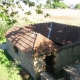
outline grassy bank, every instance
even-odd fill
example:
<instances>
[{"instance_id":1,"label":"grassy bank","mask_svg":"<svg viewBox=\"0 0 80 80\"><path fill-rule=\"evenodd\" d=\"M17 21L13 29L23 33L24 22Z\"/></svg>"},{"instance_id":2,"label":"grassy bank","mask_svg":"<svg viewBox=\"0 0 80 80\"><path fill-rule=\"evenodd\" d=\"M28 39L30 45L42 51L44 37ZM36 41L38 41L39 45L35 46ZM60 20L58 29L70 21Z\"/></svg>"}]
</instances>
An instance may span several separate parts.
<instances>
[{"instance_id":1,"label":"grassy bank","mask_svg":"<svg viewBox=\"0 0 80 80\"><path fill-rule=\"evenodd\" d=\"M13 60L11 56L8 54L6 50L0 50L0 80L32 80L31 76L29 75L27 71L22 68L17 62Z\"/></svg>"}]
</instances>

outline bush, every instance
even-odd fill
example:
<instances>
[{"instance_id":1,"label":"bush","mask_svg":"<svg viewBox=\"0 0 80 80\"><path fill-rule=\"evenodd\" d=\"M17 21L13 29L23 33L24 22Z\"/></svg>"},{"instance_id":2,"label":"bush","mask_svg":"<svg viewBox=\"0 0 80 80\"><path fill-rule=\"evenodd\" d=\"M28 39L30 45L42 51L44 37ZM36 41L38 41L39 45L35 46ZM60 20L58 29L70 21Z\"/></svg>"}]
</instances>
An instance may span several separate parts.
<instances>
[{"instance_id":1,"label":"bush","mask_svg":"<svg viewBox=\"0 0 80 80\"><path fill-rule=\"evenodd\" d=\"M29 7L34 6L35 6L35 3L31 1L29 3Z\"/></svg>"},{"instance_id":2,"label":"bush","mask_svg":"<svg viewBox=\"0 0 80 80\"><path fill-rule=\"evenodd\" d=\"M22 7L19 3L18 8L22 9Z\"/></svg>"},{"instance_id":3,"label":"bush","mask_svg":"<svg viewBox=\"0 0 80 80\"><path fill-rule=\"evenodd\" d=\"M80 9L80 3L79 3L75 5L76 10L77 9Z\"/></svg>"},{"instance_id":4,"label":"bush","mask_svg":"<svg viewBox=\"0 0 80 80\"><path fill-rule=\"evenodd\" d=\"M64 9L69 7L63 2L54 2L53 4L53 8L61 8Z\"/></svg>"},{"instance_id":5,"label":"bush","mask_svg":"<svg viewBox=\"0 0 80 80\"><path fill-rule=\"evenodd\" d=\"M31 11L27 11L29 12L25 12L25 14L30 15L31 15Z\"/></svg>"},{"instance_id":6,"label":"bush","mask_svg":"<svg viewBox=\"0 0 80 80\"><path fill-rule=\"evenodd\" d=\"M39 8L37 8L36 11L37 14L43 14L43 11Z\"/></svg>"},{"instance_id":7,"label":"bush","mask_svg":"<svg viewBox=\"0 0 80 80\"><path fill-rule=\"evenodd\" d=\"M4 39L5 39L4 34L6 31L12 27L12 25L7 25L7 22L6 21L2 21L0 17L0 45Z\"/></svg>"},{"instance_id":8,"label":"bush","mask_svg":"<svg viewBox=\"0 0 80 80\"><path fill-rule=\"evenodd\" d=\"M47 12L44 16L46 19L46 17L50 17L51 15L48 13Z\"/></svg>"}]
</instances>

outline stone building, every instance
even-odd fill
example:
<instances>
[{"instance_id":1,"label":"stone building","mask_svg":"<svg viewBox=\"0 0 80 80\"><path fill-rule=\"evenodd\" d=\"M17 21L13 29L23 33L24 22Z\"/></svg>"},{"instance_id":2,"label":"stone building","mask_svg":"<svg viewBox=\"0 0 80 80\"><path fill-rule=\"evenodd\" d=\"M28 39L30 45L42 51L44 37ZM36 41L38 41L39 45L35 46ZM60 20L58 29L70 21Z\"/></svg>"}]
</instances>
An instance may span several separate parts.
<instances>
[{"instance_id":1,"label":"stone building","mask_svg":"<svg viewBox=\"0 0 80 80\"><path fill-rule=\"evenodd\" d=\"M7 31L5 35L7 43L7 50L9 54L14 58L12 59L18 60L21 66L25 68L31 75L34 79L38 79L37 78L41 72L46 71L50 73L59 72L57 71L61 70L64 66L72 64L78 60L76 58L75 60L72 56L76 54L80 54L80 28L75 26L73 26L62 24L57 23L53 22L48 22L50 23L39 23L37 24L29 25L22 27L14 27L12 28L8 31Z\"/></svg>"}]
</instances>

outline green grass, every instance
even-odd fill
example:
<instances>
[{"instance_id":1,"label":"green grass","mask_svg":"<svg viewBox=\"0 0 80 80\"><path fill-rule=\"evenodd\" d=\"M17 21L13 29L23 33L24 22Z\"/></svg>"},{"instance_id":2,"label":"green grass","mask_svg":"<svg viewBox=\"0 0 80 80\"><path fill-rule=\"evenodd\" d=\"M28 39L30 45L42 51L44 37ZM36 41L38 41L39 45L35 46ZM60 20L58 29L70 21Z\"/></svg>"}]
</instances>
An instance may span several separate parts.
<instances>
[{"instance_id":1,"label":"green grass","mask_svg":"<svg viewBox=\"0 0 80 80\"><path fill-rule=\"evenodd\" d=\"M0 44L3 44L1 43L6 42L6 40L4 36L5 32L13 26L11 25L7 25L5 21L2 21L1 17L0 19Z\"/></svg>"},{"instance_id":2,"label":"green grass","mask_svg":"<svg viewBox=\"0 0 80 80\"><path fill-rule=\"evenodd\" d=\"M1 44L6 42L6 39L5 36L3 40L0 40L0 44Z\"/></svg>"},{"instance_id":3,"label":"green grass","mask_svg":"<svg viewBox=\"0 0 80 80\"><path fill-rule=\"evenodd\" d=\"M32 79L26 70L25 70L18 64L17 63L17 62L13 60L11 56L7 53L7 50L0 50L0 80L32 80ZM22 73L26 72L25 73L25 74Z\"/></svg>"}]
</instances>

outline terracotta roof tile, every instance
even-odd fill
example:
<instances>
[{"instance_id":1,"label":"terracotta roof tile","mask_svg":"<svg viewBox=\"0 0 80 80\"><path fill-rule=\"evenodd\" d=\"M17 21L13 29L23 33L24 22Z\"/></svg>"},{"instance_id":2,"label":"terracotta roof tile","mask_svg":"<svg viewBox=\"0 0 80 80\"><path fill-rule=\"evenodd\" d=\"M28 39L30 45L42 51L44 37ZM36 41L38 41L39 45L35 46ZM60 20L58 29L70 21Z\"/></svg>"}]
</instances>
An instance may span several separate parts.
<instances>
[{"instance_id":1,"label":"terracotta roof tile","mask_svg":"<svg viewBox=\"0 0 80 80\"><path fill-rule=\"evenodd\" d=\"M70 44L77 42L79 40L80 40L79 38L80 34L79 35L80 29L80 28L75 26L65 25L63 24L53 23L53 25L50 37L51 40L63 45Z\"/></svg>"},{"instance_id":2,"label":"terracotta roof tile","mask_svg":"<svg viewBox=\"0 0 80 80\"><path fill-rule=\"evenodd\" d=\"M29 25L22 27L14 27L12 28L8 31L7 31L5 36L12 42L13 42L14 46L15 44L16 46L22 48L20 49L26 52L26 49L30 48L30 50L33 46L33 44L36 38L36 34L39 33L43 35L43 36L47 38L49 33L51 22L47 23L41 23L30 25ZM60 46L54 43L58 43L62 45L71 44L76 42L80 40L80 28L79 27L67 25L56 23L53 22L53 24L50 36L50 40L53 41L54 45L53 43L54 46L53 46L55 50ZM40 40L39 38L38 40Z\"/></svg>"},{"instance_id":3,"label":"terracotta roof tile","mask_svg":"<svg viewBox=\"0 0 80 80\"><path fill-rule=\"evenodd\" d=\"M26 53L28 53L26 52L30 50L28 49L32 49L34 41L36 37L36 34L35 34L26 28L25 27L19 28L21 27L14 27L12 28L8 31L7 32L5 35L11 42L19 48Z\"/></svg>"}]
</instances>

